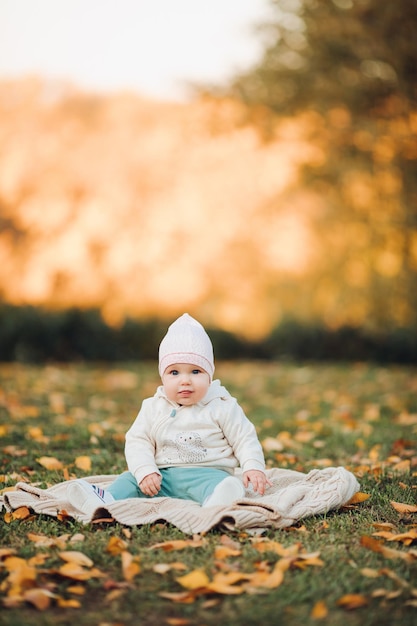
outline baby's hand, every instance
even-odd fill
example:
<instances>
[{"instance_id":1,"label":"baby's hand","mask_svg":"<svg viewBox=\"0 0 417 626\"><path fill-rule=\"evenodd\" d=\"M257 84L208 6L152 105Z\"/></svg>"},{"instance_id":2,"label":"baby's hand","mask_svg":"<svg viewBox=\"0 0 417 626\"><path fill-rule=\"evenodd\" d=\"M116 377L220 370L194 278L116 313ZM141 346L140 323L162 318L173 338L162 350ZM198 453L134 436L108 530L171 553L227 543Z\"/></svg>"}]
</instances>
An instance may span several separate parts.
<instances>
[{"instance_id":1,"label":"baby's hand","mask_svg":"<svg viewBox=\"0 0 417 626\"><path fill-rule=\"evenodd\" d=\"M272 486L273 484L266 476L264 472L259 470L248 470L243 473L243 480L245 488L249 487L249 483L251 483L254 491L259 493L260 495L264 495L266 486Z\"/></svg>"},{"instance_id":2,"label":"baby's hand","mask_svg":"<svg viewBox=\"0 0 417 626\"><path fill-rule=\"evenodd\" d=\"M151 497L155 496L159 493L161 485L162 478L159 474L155 472L146 476L140 483L139 487L143 494Z\"/></svg>"}]
</instances>

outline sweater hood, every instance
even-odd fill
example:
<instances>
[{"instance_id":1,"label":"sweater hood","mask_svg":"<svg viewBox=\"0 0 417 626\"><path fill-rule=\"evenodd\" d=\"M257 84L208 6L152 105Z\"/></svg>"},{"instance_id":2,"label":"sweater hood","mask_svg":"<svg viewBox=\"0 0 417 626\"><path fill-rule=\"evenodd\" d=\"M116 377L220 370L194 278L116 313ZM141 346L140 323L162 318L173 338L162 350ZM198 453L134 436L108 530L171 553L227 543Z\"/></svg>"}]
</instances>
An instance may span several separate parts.
<instances>
[{"instance_id":1,"label":"sweater hood","mask_svg":"<svg viewBox=\"0 0 417 626\"><path fill-rule=\"evenodd\" d=\"M208 390L204 398L197 403L197 406L204 406L216 399L230 399L231 395L223 385L222 387L220 380L214 380L210 385ZM168 399L165 393L163 385L162 385L157 388L155 395L156 398L162 398L166 400L169 404L176 404Z\"/></svg>"}]
</instances>

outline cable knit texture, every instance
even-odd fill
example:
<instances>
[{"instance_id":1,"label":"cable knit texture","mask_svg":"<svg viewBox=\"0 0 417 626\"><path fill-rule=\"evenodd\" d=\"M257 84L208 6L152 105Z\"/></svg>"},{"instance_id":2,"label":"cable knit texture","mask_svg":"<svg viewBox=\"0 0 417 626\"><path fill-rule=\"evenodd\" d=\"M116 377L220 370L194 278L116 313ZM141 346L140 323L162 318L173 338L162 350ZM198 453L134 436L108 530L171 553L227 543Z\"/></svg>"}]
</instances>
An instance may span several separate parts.
<instances>
[{"instance_id":1,"label":"cable knit texture","mask_svg":"<svg viewBox=\"0 0 417 626\"><path fill-rule=\"evenodd\" d=\"M175 363L185 363L199 366L207 372L212 380L214 371L214 360L213 347L210 339L203 326L196 320L186 313L170 324L167 333L161 342L159 349L159 372L161 377L166 368Z\"/></svg>"},{"instance_id":2,"label":"cable knit texture","mask_svg":"<svg viewBox=\"0 0 417 626\"><path fill-rule=\"evenodd\" d=\"M5 492L0 501L9 512L26 505L35 512L56 517L60 511L65 510L69 515L83 523L87 523L94 519L111 518L122 524L130 526L150 524L163 520L175 526L187 534L206 532L215 527L252 530L289 527L306 517L325 513L339 508L349 501L359 489L359 485L354 475L341 466L312 471L307 474L285 469L271 469L266 472L268 477L273 483L264 496L260 496L247 489L245 498L229 506L219 506L204 508L195 502L163 497L144 499L137 498L115 501L95 511L92 516L85 515L71 506L66 496L68 482L63 482L44 490L23 482L16 483L15 491ZM103 475L90 477L85 480L104 488L108 486L117 476ZM240 469L235 472L236 477L242 475Z\"/></svg>"}]
</instances>

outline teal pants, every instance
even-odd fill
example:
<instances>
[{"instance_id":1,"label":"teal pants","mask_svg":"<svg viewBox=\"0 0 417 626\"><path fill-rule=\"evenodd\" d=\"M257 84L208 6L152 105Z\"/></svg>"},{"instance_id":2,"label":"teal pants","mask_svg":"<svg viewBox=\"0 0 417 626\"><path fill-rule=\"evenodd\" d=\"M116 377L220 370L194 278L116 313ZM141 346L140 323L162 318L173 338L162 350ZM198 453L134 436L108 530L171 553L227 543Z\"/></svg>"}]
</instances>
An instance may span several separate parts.
<instances>
[{"instance_id":1,"label":"teal pants","mask_svg":"<svg viewBox=\"0 0 417 626\"><path fill-rule=\"evenodd\" d=\"M195 501L200 504L203 504L207 497L213 493L215 487L223 480L231 474L222 470L211 468L193 468L172 467L160 469L162 476L161 488L158 497L169 497ZM137 497L142 498L150 498L142 493L133 475L129 472L124 472L113 482L107 490L113 496L115 500Z\"/></svg>"}]
</instances>

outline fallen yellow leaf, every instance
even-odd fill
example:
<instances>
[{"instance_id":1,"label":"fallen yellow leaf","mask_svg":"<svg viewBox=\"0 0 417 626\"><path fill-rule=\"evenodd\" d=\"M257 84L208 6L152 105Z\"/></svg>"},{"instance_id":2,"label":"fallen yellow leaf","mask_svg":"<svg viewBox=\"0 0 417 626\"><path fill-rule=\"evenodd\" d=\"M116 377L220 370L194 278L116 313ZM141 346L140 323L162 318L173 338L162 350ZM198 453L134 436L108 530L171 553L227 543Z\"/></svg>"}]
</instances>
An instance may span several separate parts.
<instances>
[{"instance_id":1,"label":"fallen yellow leaf","mask_svg":"<svg viewBox=\"0 0 417 626\"><path fill-rule=\"evenodd\" d=\"M380 576L381 574L379 571L371 568L362 568L360 571L362 575L368 578L376 578Z\"/></svg>"},{"instance_id":2,"label":"fallen yellow leaf","mask_svg":"<svg viewBox=\"0 0 417 626\"><path fill-rule=\"evenodd\" d=\"M362 546L375 552L379 553L386 558L392 559L397 558L401 558L407 562L411 562L415 561L416 557L410 552L405 552L397 550L392 549L385 546L380 542L372 537L366 536L362 536L360 542Z\"/></svg>"},{"instance_id":3,"label":"fallen yellow leaf","mask_svg":"<svg viewBox=\"0 0 417 626\"><path fill-rule=\"evenodd\" d=\"M272 589L277 587L281 585L284 579L284 573L286 570L281 560L277 562L271 572L257 572L251 576L249 583L249 587L253 588L255 587L268 589Z\"/></svg>"},{"instance_id":4,"label":"fallen yellow leaf","mask_svg":"<svg viewBox=\"0 0 417 626\"><path fill-rule=\"evenodd\" d=\"M315 603L311 612L311 618L315 620L324 619L328 614L328 610L326 604L323 600L320 600Z\"/></svg>"},{"instance_id":5,"label":"fallen yellow leaf","mask_svg":"<svg viewBox=\"0 0 417 626\"><path fill-rule=\"evenodd\" d=\"M136 575L140 573L139 556L134 556L128 552L125 551L121 553L122 563L122 568L124 579L130 583Z\"/></svg>"},{"instance_id":6,"label":"fallen yellow leaf","mask_svg":"<svg viewBox=\"0 0 417 626\"><path fill-rule=\"evenodd\" d=\"M179 584L186 589L193 590L208 586L209 582L209 579L206 573L201 569L197 569L190 572L190 573L176 579Z\"/></svg>"},{"instance_id":7,"label":"fallen yellow leaf","mask_svg":"<svg viewBox=\"0 0 417 626\"><path fill-rule=\"evenodd\" d=\"M338 606L347 610L352 610L363 607L368 605L368 600L365 595L359 594L346 594L337 601L337 606Z\"/></svg>"},{"instance_id":8,"label":"fallen yellow leaf","mask_svg":"<svg viewBox=\"0 0 417 626\"><path fill-rule=\"evenodd\" d=\"M183 540L176 540L159 543L153 545L149 547L150 550L155 549L161 549L167 552L177 550L182 550L190 547L193 548L201 547L207 544L206 540L199 538L193 538L195 539Z\"/></svg>"},{"instance_id":9,"label":"fallen yellow leaf","mask_svg":"<svg viewBox=\"0 0 417 626\"><path fill-rule=\"evenodd\" d=\"M94 563L90 558L81 552L77 551L63 551L58 554L60 558L67 562L71 563L75 563L82 566L88 567L92 567Z\"/></svg>"},{"instance_id":10,"label":"fallen yellow leaf","mask_svg":"<svg viewBox=\"0 0 417 626\"><path fill-rule=\"evenodd\" d=\"M16 553L16 550L11 548L0 548L0 561L4 560L4 559L13 555Z\"/></svg>"},{"instance_id":11,"label":"fallen yellow leaf","mask_svg":"<svg viewBox=\"0 0 417 626\"><path fill-rule=\"evenodd\" d=\"M241 550L228 547L229 546L217 546L215 549L214 553L214 557L219 560L221 560L234 556L238 556L241 554Z\"/></svg>"},{"instance_id":12,"label":"fallen yellow leaf","mask_svg":"<svg viewBox=\"0 0 417 626\"><path fill-rule=\"evenodd\" d=\"M72 585L67 588L67 591L76 595L84 595L86 591L85 587L84 587L81 585Z\"/></svg>"},{"instance_id":13,"label":"fallen yellow leaf","mask_svg":"<svg viewBox=\"0 0 417 626\"><path fill-rule=\"evenodd\" d=\"M91 458L88 456L80 456L75 459L75 466L79 469L81 469L87 471L91 470L91 464L92 466Z\"/></svg>"},{"instance_id":14,"label":"fallen yellow leaf","mask_svg":"<svg viewBox=\"0 0 417 626\"><path fill-rule=\"evenodd\" d=\"M58 573L62 576L79 581L83 581L88 580L92 578L103 577L104 575L101 571L96 568L86 569L76 563L71 562L67 562L59 568Z\"/></svg>"},{"instance_id":15,"label":"fallen yellow leaf","mask_svg":"<svg viewBox=\"0 0 417 626\"><path fill-rule=\"evenodd\" d=\"M346 502L344 506L346 506L361 503L365 501L370 498L370 495L362 492L358 492L347 502Z\"/></svg>"},{"instance_id":16,"label":"fallen yellow leaf","mask_svg":"<svg viewBox=\"0 0 417 626\"><path fill-rule=\"evenodd\" d=\"M46 610L50 605L52 598L55 598L55 595L46 589L38 588L34 588L24 591L23 596L24 600L28 602L34 606L39 610Z\"/></svg>"},{"instance_id":17,"label":"fallen yellow leaf","mask_svg":"<svg viewBox=\"0 0 417 626\"><path fill-rule=\"evenodd\" d=\"M417 506L403 503L399 503L394 501L389 502L397 512L406 514L415 513L417 512Z\"/></svg>"},{"instance_id":18,"label":"fallen yellow leaf","mask_svg":"<svg viewBox=\"0 0 417 626\"><path fill-rule=\"evenodd\" d=\"M155 564L152 568L154 572L160 574L164 574L172 570L178 571L185 570L186 566L182 563L178 562L173 562L175 563L161 563Z\"/></svg>"},{"instance_id":19,"label":"fallen yellow leaf","mask_svg":"<svg viewBox=\"0 0 417 626\"><path fill-rule=\"evenodd\" d=\"M36 460L38 463L44 467L49 470L60 470L64 467L62 462L61 462L57 459L54 457L44 456L37 459Z\"/></svg>"},{"instance_id":20,"label":"fallen yellow leaf","mask_svg":"<svg viewBox=\"0 0 417 626\"><path fill-rule=\"evenodd\" d=\"M391 532L384 531L373 533L373 537L374 536L382 537L388 541L397 541L402 543L405 545L411 545L415 541L417 541L417 529L411 529L405 533L396 534Z\"/></svg>"},{"instance_id":21,"label":"fallen yellow leaf","mask_svg":"<svg viewBox=\"0 0 417 626\"><path fill-rule=\"evenodd\" d=\"M58 597L56 603L57 601L57 606L61 608L81 608L81 604L78 600L74 599L66 599L59 597Z\"/></svg>"},{"instance_id":22,"label":"fallen yellow leaf","mask_svg":"<svg viewBox=\"0 0 417 626\"><path fill-rule=\"evenodd\" d=\"M6 523L10 523L10 521L21 520L28 518L31 514L31 512L28 507L24 506L18 508L11 512L6 513L4 518L6 522Z\"/></svg>"},{"instance_id":23,"label":"fallen yellow leaf","mask_svg":"<svg viewBox=\"0 0 417 626\"><path fill-rule=\"evenodd\" d=\"M106 552L107 552L113 555L117 555L121 553L127 549L128 544L123 540L118 537L114 536L110 538L106 547Z\"/></svg>"},{"instance_id":24,"label":"fallen yellow leaf","mask_svg":"<svg viewBox=\"0 0 417 626\"><path fill-rule=\"evenodd\" d=\"M163 598L168 599L174 602L182 604L189 604L193 603L198 596L200 592L189 590L191 591L178 592L174 593L166 592L160 592L158 595Z\"/></svg>"}]
</instances>

